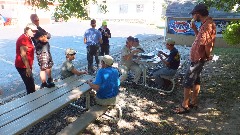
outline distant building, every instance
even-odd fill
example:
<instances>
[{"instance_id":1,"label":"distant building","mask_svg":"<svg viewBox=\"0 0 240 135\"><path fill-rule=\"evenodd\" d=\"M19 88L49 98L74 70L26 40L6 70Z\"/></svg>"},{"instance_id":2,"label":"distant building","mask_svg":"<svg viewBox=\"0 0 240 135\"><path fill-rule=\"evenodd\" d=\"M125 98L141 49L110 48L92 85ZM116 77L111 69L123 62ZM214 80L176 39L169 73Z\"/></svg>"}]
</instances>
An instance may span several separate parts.
<instances>
[{"instance_id":1,"label":"distant building","mask_svg":"<svg viewBox=\"0 0 240 135\"><path fill-rule=\"evenodd\" d=\"M16 21L17 25L22 26L30 22L30 18L29 18L31 14L36 13L37 13L40 19L40 24L46 24L50 23L51 19L52 13L55 7L51 6L48 7L50 7L50 11L41 10L34 8L26 3L25 4L25 0L0 0L0 14L5 17L12 18L13 21Z\"/></svg>"},{"instance_id":2,"label":"distant building","mask_svg":"<svg viewBox=\"0 0 240 135\"><path fill-rule=\"evenodd\" d=\"M107 7L107 12L105 13L102 11L99 5L90 5L89 10L89 17L91 18L109 20L123 21L127 21L153 23L160 21L164 11L162 5L163 0L98 0L98 3L105 4Z\"/></svg>"},{"instance_id":3,"label":"distant building","mask_svg":"<svg viewBox=\"0 0 240 135\"><path fill-rule=\"evenodd\" d=\"M190 27L190 21L192 17L193 16L189 14L190 12L194 7L197 3L197 1L195 0L169 0L168 3L169 1L166 11L166 16L167 20L166 25L167 23L166 30L166 37L174 38L175 39L177 44L182 44L186 45L191 46L195 38L194 33ZM239 20L240 18L240 13L236 13L226 12L219 10L215 8L210 8L209 11L209 16L213 17L214 20L216 24L217 37L216 40L216 46L222 47L226 47L227 45L225 41L224 41L222 37L222 33L230 22L234 20ZM197 26L200 27L201 23L196 23Z\"/></svg>"}]
</instances>

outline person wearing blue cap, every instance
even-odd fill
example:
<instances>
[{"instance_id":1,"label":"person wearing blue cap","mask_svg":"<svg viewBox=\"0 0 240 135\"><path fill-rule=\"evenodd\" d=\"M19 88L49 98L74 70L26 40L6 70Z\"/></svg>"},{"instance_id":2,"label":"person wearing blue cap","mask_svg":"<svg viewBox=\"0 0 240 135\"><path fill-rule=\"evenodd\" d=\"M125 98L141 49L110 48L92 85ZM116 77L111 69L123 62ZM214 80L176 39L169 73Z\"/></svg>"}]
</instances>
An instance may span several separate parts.
<instances>
[{"instance_id":1,"label":"person wearing blue cap","mask_svg":"<svg viewBox=\"0 0 240 135\"><path fill-rule=\"evenodd\" d=\"M110 30L107 26L107 22L105 20L104 22L103 20L102 25L98 30L101 32L102 36L103 43L101 44L100 45L100 56L109 55L109 48L110 50L109 42L109 38L111 38L111 34Z\"/></svg>"}]
</instances>

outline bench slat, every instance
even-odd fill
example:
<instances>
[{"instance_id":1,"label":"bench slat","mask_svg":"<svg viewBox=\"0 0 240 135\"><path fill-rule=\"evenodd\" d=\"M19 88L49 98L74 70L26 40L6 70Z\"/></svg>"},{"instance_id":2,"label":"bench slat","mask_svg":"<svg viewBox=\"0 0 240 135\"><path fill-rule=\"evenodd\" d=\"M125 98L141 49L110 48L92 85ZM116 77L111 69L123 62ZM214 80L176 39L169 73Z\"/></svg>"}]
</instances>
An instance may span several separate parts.
<instances>
[{"instance_id":1,"label":"bench slat","mask_svg":"<svg viewBox=\"0 0 240 135\"><path fill-rule=\"evenodd\" d=\"M53 113L61 109L67 105L71 102L75 100L74 98L71 98L74 94L70 92L69 92L47 104L43 106L20 118L0 128L0 133L4 135L16 134L20 134L21 133L31 126L39 122L48 116L49 116ZM88 84L85 83L79 88L72 89L78 91L80 92L76 94L75 95L76 96L80 96L87 91L88 91L91 89Z\"/></svg>"},{"instance_id":2,"label":"bench slat","mask_svg":"<svg viewBox=\"0 0 240 135\"><path fill-rule=\"evenodd\" d=\"M66 79L62 80L59 82L57 82L56 87L52 88L47 88L39 90L33 93L29 94L25 96L15 100L7 103L1 106L0 107L0 116L5 113L11 111L16 108L21 106L38 98L56 90L62 87L67 85L67 84L77 80L80 78L84 78L86 76L80 76L82 77L76 76L78 77L75 76L71 77L70 77Z\"/></svg>"},{"instance_id":3,"label":"bench slat","mask_svg":"<svg viewBox=\"0 0 240 135\"><path fill-rule=\"evenodd\" d=\"M86 81L85 79L92 79L92 76L86 76L84 80L81 78L78 80L68 84L66 87L63 87L54 92L47 94L44 96L40 96L42 97L38 98L35 100L15 109L10 112L4 114L0 116L0 127L1 127L10 122L21 117L38 108L57 98L70 91L76 87L80 86L81 85Z\"/></svg>"},{"instance_id":4,"label":"bench slat","mask_svg":"<svg viewBox=\"0 0 240 135\"><path fill-rule=\"evenodd\" d=\"M77 120L70 124L66 127L60 132L56 135L77 135L82 131L97 118L106 112L108 108L108 106L102 106L96 105L92 107L91 106L90 110L81 115Z\"/></svg>"},{"instance_id":5,"label":"bench slat","mask_svg":"<svg viewBox=\"0 0 240 135\"><path fill-rule=\"evenodd\" d=\"M85 81L85 80L81 82L81 80L77 81L73 81L75 82L69 84L65 87L63 87L59 89L55 92L50 93L37 99L22 106L11 111L0 116L0 127L4 126L4 125L9 123L10 122L23 116L36 109L37 109L42 106L48 103L57 98L62 96L64 94L70 91L75 87L82 85Z\"/></svg>"}]
</instances>

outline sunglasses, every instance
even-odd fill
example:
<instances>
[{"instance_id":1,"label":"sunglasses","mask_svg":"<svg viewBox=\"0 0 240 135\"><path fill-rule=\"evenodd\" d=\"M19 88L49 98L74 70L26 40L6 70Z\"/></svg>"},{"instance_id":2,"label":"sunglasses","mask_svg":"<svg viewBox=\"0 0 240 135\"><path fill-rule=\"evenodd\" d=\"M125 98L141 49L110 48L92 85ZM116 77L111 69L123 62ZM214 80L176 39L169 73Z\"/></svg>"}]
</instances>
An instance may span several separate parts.
<instances>
[{"instance_id":1,"label":"sunglasses","mask_svg":"<svg viewBox=\"0 0 240 135\"><path fill-rule=\"evenodd\" d=\"M76 54L69 54L67 55L73 56Z\"/></svg>"},{"instance_id":2,"label":"sunglasses","mask_svg":"<svg viewBox=\"0 0 240 135\"><path fill-rule=\"evenodd\" d=\"M39 22L39 19L35 20L32 21L36 22Z\"/></svg>"},{"instance_id":3,"label":"sunglasses","mask_svg":"<svg viewBox=\"0 0 240 135\"><path fill-rule=\"evenodd\" d=\"M37 32L37 30L33 30L31 29L32 32L35 33Z\"/></svg>"}]
</instances>

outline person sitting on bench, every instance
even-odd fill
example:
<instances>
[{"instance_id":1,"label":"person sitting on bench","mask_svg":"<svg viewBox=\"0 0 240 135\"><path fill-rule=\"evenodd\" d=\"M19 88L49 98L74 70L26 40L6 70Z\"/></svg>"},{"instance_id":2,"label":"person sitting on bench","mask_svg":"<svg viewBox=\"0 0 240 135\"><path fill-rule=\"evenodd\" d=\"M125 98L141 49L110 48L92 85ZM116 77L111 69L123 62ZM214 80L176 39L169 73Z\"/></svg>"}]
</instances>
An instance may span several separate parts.
<instances>
[{"instance_id":1,"label":"person sitting on bench","mask_svg":"<svg viewBox=\"0 0 240 135\"><path fill-rule=\"evenodd\" d=\"M164 53L161 51L158 52L158 58L159 56L163 64L163 67L162 67L153 73L154 79L155 77L155 82L158 86L156 87L161 88L168 88L168 82L167 80L162 78L161 76L173 76L175 75L180 64L180 55L178 51L174 46L175 45L175 41L173 39L169 38L166 41L166 47L169 51L170 49L170 54L168 55ZM164 60L166 59L163 59L162 55L168 59Z\"/></svg>"},{"instance_id":2,"label":"person sitting on bench","mask_svg":"<svg viewBox=\"0 0 240 135\"><path fill-rule=\"evenodd\" d=\"M116 105L117 101L117 96L119 92L120 83L119 74L118 70L116 68L112 67L114 61L112 57L109 55L104 55L102 58L101 62L102 68L98 70L95 82L92 82L92 80L88 80L86 83L93 89L97 91L96 96L96 101L98 105L108 106L109 105Z\"/></svg>"},{"instance_id":3,"label":"person sitting on bench","mask_svg":"<svg viewBox=\"0 0 240 135\"><path fill-rule=\"evenodd\" d=\"M64 79L71 76L75 74L79 76L79 75L86 74L87 74L87 71L78 71L74 66L72 62L75 58L76 51L70 48L68 48L68 50L67 48L65 52L66 58L66 60L62 65L60 73L61 75L61 79Z\"/></svg>"}]
</instances>

